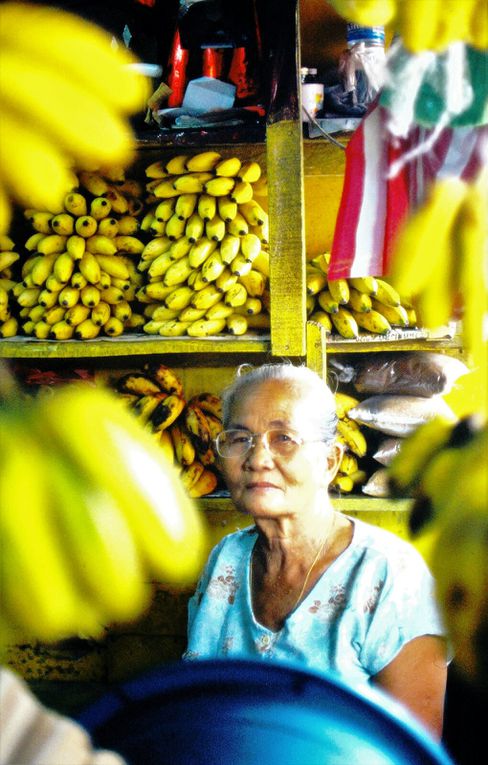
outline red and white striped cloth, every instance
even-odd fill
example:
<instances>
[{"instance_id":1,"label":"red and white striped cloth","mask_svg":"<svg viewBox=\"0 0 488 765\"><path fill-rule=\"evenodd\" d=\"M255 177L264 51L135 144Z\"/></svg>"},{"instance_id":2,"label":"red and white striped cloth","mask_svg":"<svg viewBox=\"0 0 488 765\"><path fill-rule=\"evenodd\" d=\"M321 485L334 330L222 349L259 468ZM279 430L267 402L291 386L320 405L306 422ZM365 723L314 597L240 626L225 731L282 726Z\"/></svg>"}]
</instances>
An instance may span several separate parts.
<instances>
[{"instance_id":1,"label":"red and white striped cloth","mask_svg":"<svg viewBox=\"0 0 488 765\"><path fill-rule=\"evenodd\" d=\"M431 129L413 126L405 138L395 137L388 131L389 111L375 102L353 135L346 149L346 164L343 190L335 228L328 275L330 279L366 276L382 276L386 273L398 230L408 214L422 203L430 183L436 179L453 175L468 180L475 176L483 163L488 137L488 127Z\"/></svg>"}]
</instances>

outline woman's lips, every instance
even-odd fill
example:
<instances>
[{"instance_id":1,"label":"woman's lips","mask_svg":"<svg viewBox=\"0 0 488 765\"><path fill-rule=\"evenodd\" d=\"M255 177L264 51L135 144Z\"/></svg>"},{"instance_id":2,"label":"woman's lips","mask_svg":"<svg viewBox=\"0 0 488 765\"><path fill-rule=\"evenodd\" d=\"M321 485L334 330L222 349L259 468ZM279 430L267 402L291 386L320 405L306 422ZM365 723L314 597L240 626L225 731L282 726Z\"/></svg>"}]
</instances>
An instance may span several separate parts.
<instances>
[{"instance_id":1,"label":"woman's lips","mask_svg":"<svg viewBox=\"0 0 488 765\"><path fill-rule=\"evenodd\" d=\"M268 482L263 481L261 482L254 482L247 484L246 488L249 490L262 489L276 489L280 488L273 484Z\"/></svg>"}]
</instances>

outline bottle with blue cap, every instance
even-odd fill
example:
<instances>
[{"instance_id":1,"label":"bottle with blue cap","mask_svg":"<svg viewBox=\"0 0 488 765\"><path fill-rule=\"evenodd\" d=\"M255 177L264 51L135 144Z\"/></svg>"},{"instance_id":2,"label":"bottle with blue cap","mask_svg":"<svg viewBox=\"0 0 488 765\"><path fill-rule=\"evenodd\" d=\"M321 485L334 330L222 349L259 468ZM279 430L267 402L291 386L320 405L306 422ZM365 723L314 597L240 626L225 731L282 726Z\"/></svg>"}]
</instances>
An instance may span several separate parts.
<instances>
[{"instance_id":1,"label":"bottle with blue cap","mask_svg":"<svg viewBox=\"0 0 488 765\"><path fill-rule=\"evenodd\" d=\"M343 82L344 90L352 93L354 103L366 106L373 100L383 83L385 64L385 31L383 26L366 27L351 23L347 23L347 50L340 60L339 69Z\"/></svg>"}]
</instances>

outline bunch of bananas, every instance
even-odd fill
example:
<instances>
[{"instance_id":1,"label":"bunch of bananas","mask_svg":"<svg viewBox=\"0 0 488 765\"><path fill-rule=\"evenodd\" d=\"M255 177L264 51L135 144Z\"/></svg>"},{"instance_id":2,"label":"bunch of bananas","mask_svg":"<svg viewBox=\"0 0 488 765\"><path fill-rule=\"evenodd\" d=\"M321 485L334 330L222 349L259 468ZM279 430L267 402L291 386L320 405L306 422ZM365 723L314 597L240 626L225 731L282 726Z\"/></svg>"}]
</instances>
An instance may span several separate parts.
<instances>
[{"instance_id":1,"label":"bunch of bananas","mask_svg":"<svg viewBox=\"0 0 488 765\"><path fill-rule=\"evenodd\" d=\"M320 323L330 333L335 331L348 340L357 338L363 329L368 333L384 335L396 327L414 326L417 321L416 313L407 299L403 298L395 288L382 278L369 276L345 279L328 280L327 275L330 258L330 253L322 253L308 261L306 270L307 314L309 320Z\"/></svg>"},{"instance_id":2,"label":"bunch of bananas","mask_svg":"<svg viewBox=\"0 0 488 765\"><path fill-rule=\"evenodd\" d=\"M421 426L405 440L400 451L388 468L390 485L398 495L415 497L409 519L412 539L429 563L436 581L437 594L455 650L456 662L472 680L485 687L488 680L488 668L485 649L488 630L488 466L486 458L488 451L488 426L480 415L462 418L455 426L439 417Z\"/></svg>"},{"instance_id":3,"label":"bunch of bananas","mask_svg":"<svg viewBox=\"0 0 488 765\"><path fill-rule=\"evenodd\" d=\"M414 53L426 50L442 51L453 42L462 41L481 49L488 48L488 17L485 0L328 0L334 8L345 20L364 26L371 26L391 24L395 31L399 33L406 47Z\"/></svg>"},{"instance_id":4,"label":"bunch of bananas","mask_svg":"<svg viewBox=\"0 0 488 765\"><path fill-rule=\"evenodd\" d=\"M25 242L27 257L22 264L20 280L13 290L17 302L22 332L40 339L93 339L101 333L114 338L127 330L138 330L147 319L135 309L135 295L145 279L135 266L144 245L136 235L141 225L137 215L143 210L143 185L126 175L123 168L115 167L104 173L81 171L76 179L77 186L64 197L62 212L55 214L45 210L25 209L24 216L34 231Z\"/></svg>"},{"instance_id":5,"label":"bunch of bananas","mask_svg":"<svg viewBox=\"0 0 488 765\"><path fill-rule=\"evenodd\" d=\"M199 514L182 487L178 475L151 438L110 391L84 384L71 384L57 388L50 396L4 400L1 405L0 534L1 548L2 614L0 618L0 642L4 645L24 639L54 641L79 633L96 638L113 621L129 621L139 616L152 597L148 582L161 580L177 585L188 584L196 578L207 553L207 536Z\"/></svg>"},{"instance_id":6,"label":"bunch of bananas","mask_svg":"<svg viewBox=\"0 0 488 765\"><path fill-rule=\"evenodd\" d=\"M148 362L142 372L124 374L116 383L116 389L139 420L153 435L157 443L163 450L167 460L178 468L180 480L190 497L197 498L211 493L217 487L216 456L211 442L222 429L220 397L210 393L203 393L186 400L181 379L171 368L159 363Z\"/></svg>"},{"instance_id":7,"label":"bunch of bananas","mask_svg":"<svg viewBox=\"0 0 488 765\"><path fill-rule=\"evenodd\" d=\"M20 255L15 250L15 243L9 236L0 234L0 337L4 338L16 336L18 329L18 320L12 313L13 302L10 298L13 289L17 282L13 279L14 273L12 266L20 260Z\"/></svg>"},{"instance_id":8,"label":"bunch of bananas","mask_svg":"<svg viewBox=\"0 0 488 765\"><path fill-rule=\"evenodd\" d=\"M358 459L364 457L367 452L367 441L359 425L346 414L359 402L357 398L337 390L334 395L336 404L336 412L338 419L337 429L338 433L337 440L342 446L344 450L338 472L331 483L331 487L343 493L349 493L353 491L355 486L363 484L366 479L366 472L359 468Z\"/></svg>"},{"instance_id":9,"label":"bunch of bananas","mask_svg":"<svg viewBox=\"0 0 488 765\"><path fill-rule=\"evenodd\" d=\"M398 290L411 296L423 326L438 327L461 312L463 346L472 357L481 377L480 387L484 392L488 378L488 346L486 332L486 323L488 315L488 269L486 255L488 228L486 213L488 206L488 172L484 169L474 183L467 183L458 178L448 177L433 184L430 193L422 207L408 219L397 240L389 271L389 277ZM481 411L487 411L486 396L479 403Z\"/></svg>"},{"instance_id":10,"label":"bunch of bananas","mask_svg":"<svg viewBox=\"0 0 488 765\"><path fill-rule=\"evenodd\" d=\"M146 167L149 210L142 219L141 229L154 235L144 248L137 268L146 275L147 282L136 294L137 299L148 306L145 311L148 320L143 328L146 333L173 336L203 337L224 332L240 336L249 330L269 329L269 289L268 215L255 197L265 198L268 190L259 163L255 161L242 162L238 157L223 158L217 151L204 151L195 155L179 154L166 161L158 160Z\"/></svg>"},{"instance_id":11,"label":"bunch of bananas","mask_svg":"<svg viewBox=\"0 0 488 765\"><path fill-rule=\"evenodd\" d=\"M73 187L73 168L110 167L130 162L134 143L128 116L142 109L149 94L148 83L132 65L137 61L122 45L114 48L109 34L97 26L69 13L50 7L17 2L0 3L0 106L0 234L8 231L11 214L11 199L23 206L50 210L53 214L62 212L64 198Z\"/></svg>"}]
</instances>

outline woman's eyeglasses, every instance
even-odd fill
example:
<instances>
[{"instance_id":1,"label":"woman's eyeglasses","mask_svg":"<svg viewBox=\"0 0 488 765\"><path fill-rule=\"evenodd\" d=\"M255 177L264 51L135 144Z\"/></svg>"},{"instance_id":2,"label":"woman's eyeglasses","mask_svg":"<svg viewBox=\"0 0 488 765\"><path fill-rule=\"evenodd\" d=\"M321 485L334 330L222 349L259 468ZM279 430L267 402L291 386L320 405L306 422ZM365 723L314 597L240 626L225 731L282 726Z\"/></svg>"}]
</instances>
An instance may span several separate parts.
<instances>
[{"instance_id":1,"label":"woman's eyeglasses","mask_svg":"<svg viewBox=\"0 0 488 765\"><path fill-rule=\"evenodd\" d=\"M217 452L222 458L228 458L243 457L255 446L257 439L261 437L266 448L271 454L283 457L292 457L304 443L322 441L322 439L304 439L293 431L280 429L271 429L263 433L251 433L245 430L232 429L220 432L214 441Z\"/></svg>"}]
</instances>

